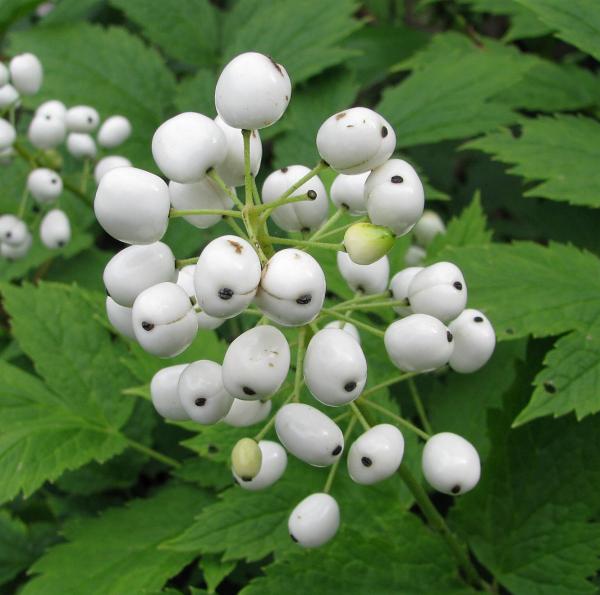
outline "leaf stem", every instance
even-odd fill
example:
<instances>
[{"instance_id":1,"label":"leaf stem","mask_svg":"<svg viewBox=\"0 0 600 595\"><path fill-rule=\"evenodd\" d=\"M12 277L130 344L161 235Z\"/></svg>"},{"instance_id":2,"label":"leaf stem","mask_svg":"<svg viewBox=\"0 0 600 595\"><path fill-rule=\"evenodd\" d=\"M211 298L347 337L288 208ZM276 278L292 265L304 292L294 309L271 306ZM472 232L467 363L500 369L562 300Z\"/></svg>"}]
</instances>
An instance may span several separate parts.
<instances>
[{"instance_id":1,"label":"leaf stem","mask_svg":"<svg viewBox=\"0 0 600 595\"><path fill-rule=\"evenodd\" d=\"M413 378L408 378L408 384L409 390L418 415L424 430L430 435L434 434L425 410L423 403L421 399L416 385Z\"/></svg>"},{"instance_id":2,"label":"leaf stem","mask_svg":"<svg viewBox=\"0 0 600 595\"><path fill-rule=\"evenodd\" d=\"M428 440L431 436L407 420L384 407L376 403L360 398L359 401L361 406L365 405L380 412L394 420L398 423L416 434L424 440Z\"/></svg>"},{"instance_id":3,"label":"leaf stem","mask_svg":"<svg viewBox=\"0 0 600 595\"><path fill-rule=\"evenodd\" d=\"M182 465L178 461L159 452L136 441L130 438L126 438L127 443L129 447L152 458L173 468L178 468Z\"/></svg>"}]
</instances>

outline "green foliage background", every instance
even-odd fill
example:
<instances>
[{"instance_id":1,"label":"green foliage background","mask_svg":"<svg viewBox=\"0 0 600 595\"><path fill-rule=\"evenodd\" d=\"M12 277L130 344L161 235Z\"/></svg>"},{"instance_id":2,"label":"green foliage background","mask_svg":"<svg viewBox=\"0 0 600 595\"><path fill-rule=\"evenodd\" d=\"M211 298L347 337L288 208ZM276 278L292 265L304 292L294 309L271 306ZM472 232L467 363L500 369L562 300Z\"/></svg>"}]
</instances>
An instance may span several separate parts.
<instances>
[{"instance_id":1,"label":"green foliage background","mask_svg":"<svg viewBox=\"0 0 600 595\"><path fill-rule=\"evenodd\" d=\"M315 132L332 112L357 104L375 107L396 127L399 154L414 163L426 180L428 204L450 221L447 234L434 240L427 261L452 260L464 270L471 302L490 316L501 341L489 365L474 375L427 376L418 382L434 429L461 432L482 454L483 478L477 489L455 501L438 496L433 500L471 554L491 592L524 595L597 593L600 586L600 232L600 4L595 0L327 0L60 0L52 13L40 21L32 16L37 0L0 0L0 29L3 57L30 50L41 58L47 75L40 95L25 102L30 108L46 98L95 105L103 117L120 112L132 120L134 135L121 151L139 167L154 170L149 139L162 120L184 109L214 115L213 90L220 67L235 54L252 49L271 54L287 68L295 84L290 108L280 123L264 131L264 168L316 163ZM25 261L0 264L2 304L0 345L0 592L30 595L98 595L235 593L252 594L438 594L471 592L444 541L425 524L399 477L372 487L357 487L341 472L332 491L342 506L343 525L336 539L320 551L302 551L289 542L286 527L288 512L301 497L322 486L326 472L291 462L284 478L265 493L247 493L233 485L226 463L231 442L248 431L159 421L147 399L149 379L164 364L111 332L104 317L101 273L116 246L98 229L90 208L66 193L64 205L75 225L72 244L52 256L37 243ZM241 319L213 332L204 332L179 361L222 358L227 342L251 321ZM175 220L166 239L178 257L192 256L222 228L202 231ZM16 211L27 169L19 162L0 170L0 212ZM371 386L394 373L379 341L365 337ZM406 389L401 385L379 398L414 417ZM349 296L329 254L322 257L332 292ZM418 473L419 445L407 436L407 463ZM401 240L391 256L394 270L400 269L409 241ZM177 470L147 456L148 447L180 462ZM75 175L76 164L66 159L65 175ZM383 326L390 316L370 320Z\"/></svg>"}]
</instances>

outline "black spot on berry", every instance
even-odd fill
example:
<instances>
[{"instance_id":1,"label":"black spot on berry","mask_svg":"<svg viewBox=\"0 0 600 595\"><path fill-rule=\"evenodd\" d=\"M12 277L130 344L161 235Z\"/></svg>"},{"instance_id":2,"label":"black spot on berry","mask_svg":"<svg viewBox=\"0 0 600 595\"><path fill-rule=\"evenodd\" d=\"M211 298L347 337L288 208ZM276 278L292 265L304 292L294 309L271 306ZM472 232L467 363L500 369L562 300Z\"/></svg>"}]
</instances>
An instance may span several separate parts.
<instances>
[{"instance_id":1,"label":"black spot on berry","mask_svg":"<svg viewBox=\"0 0 600 595\"><path fill-rule=\"evenodd\" d=\"M283 167L279 170L283 173L287 173L288 169L288 167Z\"/></svg>"},{"instance_id":2,"label":"black spot on berry","mask_svg":"<svg viewBox=\"0 0 600 595\"><path fill-rule=\"evenodd\" d=\"M252 479L252 478L247 476L243 476L241 477L242 481L246 482L250 482Z\"/></svg>"},{"instance_id":3,"label":"black spot on berry","mask_svg":"<svg viewBox=\"0 0 600 595\"><path fill-rule=\"evenodd\" d=\"M46 120L51 120L51 115L49 114L48 113L45 117Z\"/></svg>"},{"instance_id":4,"label":"black spot on berry","mask_svg":"<svg viewBox=\"0 0 600 595\"><path fill-rule=\"evenodd\" d=\"M32 207L32 211L35 213L39 213L40 211L40 210L39 206L35 205Z\"/></svg>"},{"instance_id":5,"label":"black spot on berry","mask_svg":"<svg viewBox=\"0 0 600 595\"><path fill-rule=\"evenodd\" d=\"M451 332L449 331L447 331L447 340L448 342L452 342L453 338L453 336Z\"/></svg>"},{"instance_id":6,"label":"black spot on berry","mask_svg":"<svg viewBox=\"0 0 600 595\"><path fill-rule=\"evenodd\" d=\"M93 122L93 117L89 116L88 116L87 120L89 124L92 124Z\"/></svg>"},{"instance_id":7,"label":"black spot on berry","mask_svg":"<svg viewBox=\"0 0 600 595\"><path fill-rule=\"evenodd\" d=\"M146 331L152 331L155 325L151 323L144 321L142 323L142 328Z\"/></svg>"},{"instance_id":8,"label":"black spot on berry","mask_svg":"<svg viewBox=\"0 0 600 595\"><path fill-rule=\"evenodd\" d=\"M201 407L205 405L207 400L207 399L203 397L198 397L200 398L196 398L194 402L196 406Z\"/></svg>"},{"instance_id":9,"label":"black spot on berry","mask_svg":"<svg viewBox=\"0 0 600 595\"><path fill-rule=\"evenodd\" d=\"M357 383L354 381L349 381L351 382L347 382L344 386L344 390L347 392L351 392L356 389Z\"/></svg>"},{"instance_id":10,"label":"black spot on berry","mask_svg":"<svg viewBox=\"0 0 600 595\"><path fill-rule=\"evenodd\" d=\"M218 291L218 295L220 299L224 300L228 300L232 298L234 294L233 290L229 288L222 288Z\"/></svg>"},{"instance_id":11,"label":"black spot on berry","mask_svg":"<svg viewBox=\"0 0 600 595\"><path fill-rule=\"evenodd\" d=\"M461 491L461 486L457 484L451 488L451 493L457 495L455 494L459 494Z\"/></svg>"},{"instance_id":12,"label":"black spot on berry","mask_svg":"<svg viewBox=\"0 0 600 595\"><path fill-rule=\"evenodd\" d=\"M57 185L58 180L55 178L54 177L51 181L51 183L55 185L56 183Z\"/></svg>"},{"instance_id":13,"label":"black spot on berry","mask_svg":"<svg viewBox=\"0 0 600 595\"><path fill-rule=\"evenodd\" d=\"M208 452L214 454L218 452L219 452L219 448L217 446L210 444L208 446Z\"/></svg>"},{"instance_id":14,"label":"black spot on berry","mask_svg":"<svg viewBox=\"0 0 600 595\"><path fill-rule=\"evenodd\" d=\"M267 56L271 62L274 66L281 76L284 76L280 66L271 56Z\"/></svg>"},{"instance_id":15,"label":"black spot on berry","mask_svg":"<svg viewBox=\"0 0 600 595\"><path fill-rule=\"evenodd\" d=\"M256 392L252 389L250 387L244 386L242 389L245 395L252 396L256 394Z\"/></svg>"},{"instance_id":16,"label":"black spot on berry","mask_svg":"<svg viewBox=\"0 0 600 595\"><path fill-rule=\"evenodd\" d=\"M389 132L387 127L386 126L382 126L381 130L381 134L382 138L384 138L388 136L388 132Z\"/></svg>"},{"instance_id":17,"label":"black spot on berry","mask_svg":"<svg viewBox=\"0 0 600 595\"><path fill-rule=\"evenodd\" d=\"M312 296L309 294L305 294L296 299L296 303L300 305L305 305L309 304L312 300Z\"/></svg>"},{"instance_id":18,"label":"black spot on berry","mask_svg":"<svg viewBox=\"0 0 600 595\"><path fill-rule=\"evenodd\" d=\"M372 460L368 457L365 456L361 458L361 463L366 467L370 467L372 464Z\"/></svg>"},{"instance_id":19,"label":"black spot on berry","mask_svg":"<svg viewBox=\"0 0 600 595\"><path fill-rule=\"evenodd\" d=\"M362 294L365 291L363 286L362 285L358 285L356 288L356 291Z\"/></svg>"},{"instance_id":20,"label":"black spot on berry","mask_svg":"<svg viewBox=\"0 0 600 595\"><path fill-rule=\"evenodd\" d=\"M317 193L313 190L312 189L307 191L307 197L312 200L316 199L317 197Z\"/></svg>"},{"instance_id":21,"label":"black spot on berry","mask_svg":"<svg viewBox=\"0 0 600 595\"><path fill-rule=\"evenodd\" d=\"M341 203L341 205L340 205L343 209L348 210L349 210L349 205L345 203Z\"/></svg>"},{"instance_id":22,"label":"black spot on berry","mask_svg":"<svg viewBox=\"0 0 600 595\"><path fill-rule=\"evenodd\" d=\"M391 182L395 184L398 184L403 182L404 181L402 176L398 175L395 175L391 177Z\"/></svg>"},{"instance_id":23,"label":"black spot on berry","mask_svg":"<svg viewBox=\"0 0 600 595\"><path fill-rule=\"evenodd\" d=\"M473 322L480 323L484 321L483 317L479 316L475 316L473 320L475 321Z\"/></svg>"},{"instance_id":24,"label":"black spot on berry","mask_svg":"<svg viewBox=\"0 0 600 595\"><path fill-rule=\"evenodd\" d=\"M65 242L61 240L57 242L57 245L59 248L64 247L65 243Z\"/></svg>"},{"instance_id":25,"label":"black spot on berry","mask_svg":"<svg viewBox=\"0 0 600 595\"><path fill-rule=\"evenodd\" d=\"M292 534L290 532L290 538L296 543L298 543L298 539Z\"/></svg>"},{"instance_id":26,"label":"black spot on berry","mask_svg":"<svg viewBox=\"0 0 600 595\"><path fill-rule=\"evenodd\" d=\"M11 231L7 231L5 234L6 239L7 238L11 238L12 237L12 233Z\"/></svg>"},{"instance_id":27,"label":"black spot on berry","mask_svg":"<svg viewBox=\"0 0 600 595\"><path fill-rule=\"evenodd\" d=\"M556 386L551 382L547 381L543 383L543 386L546 392L550 394L554 394L558 391L557 390Z\"/></svg>"},{"instance_id":28,"label":"black spot on berry","mask_svg":"<svg viewBox=\"0 0 600 595\"><path fill-rule=\"evenodd\" d=\"M339 120L345 117L346 115L345 111L340 113L338 113L335 117L336 120Z\"/></svg>"},{"instance_id":29,"label":"black spot on berry","mask_svg":"<svg viewBox=\"0 0 600 595\"><path fill-rule=\"evenodd\" d=\"M332 456L336 456L340 454L342 451L342 446L338 444L332 452Z\"/></svg>"},{"instance_id":30,"label":"black spot on berry","mask_svg":"<svg viewBox=\"0 0 600 595\"><path fill-rule=\"evenodd\" d=\"M453 287L458 290L462 290L463 286L461 282L458 281L453 283Z\"/></svg>"}]
</instances>

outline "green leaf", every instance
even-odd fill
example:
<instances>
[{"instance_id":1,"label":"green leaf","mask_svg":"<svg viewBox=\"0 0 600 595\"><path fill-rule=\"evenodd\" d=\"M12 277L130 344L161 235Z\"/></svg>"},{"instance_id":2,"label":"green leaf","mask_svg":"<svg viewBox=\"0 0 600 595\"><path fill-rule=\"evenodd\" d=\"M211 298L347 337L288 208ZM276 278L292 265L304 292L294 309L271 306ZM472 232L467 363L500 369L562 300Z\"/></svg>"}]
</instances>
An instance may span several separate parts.
<instances>
[{"instance_id":1,"label":"green leaf","mask_svg":"<svg viewBox=\"0 0 600 595\"><path fill-rule=\"evenodd\" d=\"M192 111L201 113L209 117L216 117L216 109L214 103L214 96L217 79L215 73L207 69L199 69L193 76L184 78L177 86L175 101L175 105L180 112Z\"/></svg>"},{"instance_id":2,"label":"green leaf","mask_svg":"<svg viewBox=\"0 0 600 595\"><path fill-rule=\"evenodd\" d=\"M207 585L207 589L208 593L216 593L216 589L223 580L235 569L236 563L234 562L225 562L221 561L220 557L212 555L204 555L199 563L202 570L204 579Z\"/></svg>"},{"instance_id":3,"label":"green leaf","mask_svg":"<svg viewBox=\"0 0 600 595\"><path fill-rule=\"evenodd\" d=\"M240 0L226 18L223 35L226 61L238 54L247 51L258 51L272 56L278 62L284 65L295 85L328 68L342 63L354 55L354 51L341 47L341 42L362 25L351 17L358 6L354 0L334 0L324 3L319 0L305 0L299 4L296 0L281 0L275 3L258 0Z\"/></svg>"},{"instance_id":4,"label":"green leaf","mask_svg":"<svg viewBox=\"0 0 600 595\"><path fill-rule=\"evenodd\" d=\"M571 204L596 207L600 206L600 173L597 167L597 155L595 148L600 142L600 123L587 117L565 115L558 115L554 117L541 117L534 119L529 119L522 123L520 134L516 139L509 130L494 132L465 144L467 148L478 149L492 155L495 159L511 165L509 172L523 177L529 181L538 183L525 192L525 196L532 196L567 202Z\"/></svg>"},{"instance_id":5,"label":"green leaf","mask_svg":"<svg viewBox=\"0 0 600 595\"><path fill-rule=\"evenodd\" d=\"M173 77L156 51L144 45L142 41L123 29L114 27L106 29L83 23L71 26L40 27L13 33L9 37L11 52L30 51L41 57L45 71L44 84L33 105L46 100L58 97L68 105L85 103L97 107L102 118L115 114L122 114L131 120L133 130L132 135L119 149L119 153L131 159L135 166L154 170L155 166L151 154L149 141L155 130L162 122L173 101L175 86Z\"/></svg>"},{"instance_id":6,"label":"green leaf","mask_svg":"<svg viewBox=\"0 0 600 595\"><path fill-rule=\"evenodd\" d=\"M600 14L595 1L585 0L570 0L566 3L562 0L516 0L520 4L533 11L542 22L556 31L556 36L600 60Z\"/></svg>"},{"instance_id":7,"label":"green leaf","mask_svg":"<svg viewBox=\"0 0 600 595\"><path fill-rule=\"evenodd\" d=\"M384 534L365 519L351 527L342 510L342 525L336 538L324 547L314 550L302 550L297 548L278 557L276 562L266 567L264 576L254 579L241 593L245 595L279 595L283 593L316 593L315 589L322 594L343 593L347 595L363 595L367 593L391 593L409 595L473 593L459 579L455 564L445 544L419 520L413 515L397 508L382 515L381 522L388 528Z\"/></svg>"},{"instance_id":8,"label":"green leaf","mask_svg":"<svg viewBox=\"0 0 600 595\"><path fill-rule=\"evenodd\" d=\"M166 54L186 64L198 66L210 66L216 62L219 39L219 29L218 10L207 0L178 0L174 2L148 2L144 0L111 0L111 4L122 10L128 18L141 27L143 35L149 40L161 47Z\"/></svg>"},{"instance_id":9,"label":"green leaf","mask_svg":"<svg viewBox=\"0 0 600 595\"><path fill-rule=\"evenodd\" d=\"M40 3L39 0L4 0L0 5L0 33L2 33L18 20L33 13L37 5Z\"/></svg>"},{"instance_id":10,"label":"green leaf","mask_svg":"<svg viewBox=\"0 0 600 595\"><path fill-rule=\"evenodd\" d=\"M175 552L161 549L160 544L185 528L193 518L211 499L206 492L186 486L168 486L149 498L131 501L126 507L110 509L97 518L79 519L68 522L64 529L64 536L68 542L52 547L30 570L37 575L23 588L22 595L61 595L146 593L159 590L169 578L175 575L195 557L196 553Z\"/></svg>"},{"instance_id":11,"label":"green leaf","mask_svg":"<svg viewBox=\"0 0 600 595\"><path fill-rule=\"evenodd\" d=\"M521 371L519 380L505 399L505 411L496 411L489 416L491 454L484 467L482 480L476 489L458 500L451 516L454 525L466 538L477 557L509 592L530 595L540 594L569 595L598 591L589 580L599 569L600 527L598 520L598 487L600 483L600 417L596 416L578 423L571 417L555 421L539 420L516 430L509 429L514 413L520 409L531 379L529 371Z\"/></svg>"}]
</instances>

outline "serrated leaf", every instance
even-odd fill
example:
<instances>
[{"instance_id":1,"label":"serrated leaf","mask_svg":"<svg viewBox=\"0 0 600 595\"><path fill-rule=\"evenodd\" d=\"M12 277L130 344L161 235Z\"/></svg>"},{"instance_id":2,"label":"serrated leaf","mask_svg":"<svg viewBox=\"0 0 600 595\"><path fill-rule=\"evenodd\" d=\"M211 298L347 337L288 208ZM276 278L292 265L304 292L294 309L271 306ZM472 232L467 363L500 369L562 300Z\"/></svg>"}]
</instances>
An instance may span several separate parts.
<instances>
[{"instance_id":1,"label":"serrated leaf","mask_svg":"<svg viewBox=\"0 0 600 595\"><path fill-rule=\"evenodd\" d=\"M556 36L600 60L600 14L594 1L586 0L570 0L566 3L562 0L515 0L520 4L534 12L541 21L556 31Z\"/></svg>"},{"instance_id":2,"label":"serrated leaf","mask_svg":"<svg viewBox=\"0 0 600 595\"><path fill-rule=\"evenodd\" d=\"M67 542L53 547L30 569L37 575L27 583L22 591L23 595L78 595L82 594L114 595L151 592L159 590L170 577L176 574L194 558L195 553L176 552L160 549L160 544L185 528L192 519L211 499L206 492L186 486L168 486L151 497L141 500L133 500L125 507L110 509L97 518L75 520L67 523L63 532Z\"/></svg>"},{"instance_id":3,"label":"serrated leaf","mask_svg":"<svg viewBox=\"0 0 600 595\"><path fill-rule=\"evenodd\" d=\"M473 593L459 579L455 564L445 544L413 515L402 510L394 509L381 517L388 529L384 535L367 522L349 527L344 518L339 533L334 540L322 548L314 550L301 550L297 548L278 557L276 562L266 567L264 576L255 579L240 592L244 595L278 595L285 592L294 593L318 593L324 595L339 593L351 595L363 595L367 593L391 593L409 595Z\"/></svg>"},{"instance_id":4,"label":"serrated leaf","mask_svg":"<svg viewBox=\"0 0 600 595\"><path fill-rule=\"evenodd\" d=\"M465 144L467 148L478 149L490 154L496 159L510 165L509 173L523 176L526 180L538 183L525 192L525 196L532 196L567 202L571 204L596 207L600 206L600 173L597 167L597 155L595 148L600 142L600 123L590 118L567 115L558 115L554 117L541 117L534 119L529 119L522 123L520 136L516 137L508 130L494 132Z\"/></svg>"},{"instance_id":5,"label":"serrated leaf","mask_svg":"<svg viewBox=\"0 0 600 595\"><path fill-rule=\"evenodd\" d=\"M199 563L203 573L204 580L207 585L207 589L208 593L215 593L216 589L223 580L235 569L236 563L231 561L227 562L221 561L220 557L212 555L204 555Z\"/></svg>"},{"instance_id":6,"label":"serrated leaf","mask_svg":"<svg viewBox=\"0 0 600 595\"><path fill-rule=\"evenodd\" d=\"M219 38L219 22L217 9L207 0L178 0L174 2L148 2L144 0L111 0L111 4L122 10L128 18L140 26L145 37L162 48L166 54L186 64L198 66L209 66L214 64L217 58Z\"/></svg>"},{"instance_id":7,"label":"serrated leaf","mask_svg":"<svg viewBox=\"0 0 600 595\"><path fill-rule=\"evenodd\" d=\"M258 51L272 56L278 62L284 65L295 85L350 58L356 52L341 47L341 42L354 31L361 27L361 23L351 17L358 6L354 0L334 0L324 3L319 0L305 0L299 3L294 0L281 0L275 3L258 0L240 0L227 16L224 26L223 39L225 62L243 51Z\"/></svg>"},{"instance_id":8,"label":"serrated leaf","mask_svg":"<svg viewBox=\"0 0 600 595\"><path fill-rule=\"evenodd\" d=\"M521 371L520 378L505 400L504 411L495 411L489 417L491 453L483 470L482 480L477 488L459 500L451 515L452 523L465 537L478 558L509 592L530 595L545 593L553 595L568 595L597 592L588 578L595 574L599 566L597 554L600 544L600 530L597 495L600 484L600 437L598 416L577 423L572 417L554 421L540 420L516 430L509 429L513 416L522 406L522 400L531 379L529 372Z\"/></svg>"},{"instance_id":9,"label":"serrated leaf","mask_svg":"<svg viewBox=\"0 0 600 595\"><path fill-rule=\"evenodd\" d=\"M174 99L177 109L181 112L191 111L201 113L209 117L216 117L216 109L214 103L214 96L217 79L215 73L207 69L200 69L194 75L183 79L177 86L176 95Z\"/></svg>"}]
</instances>

